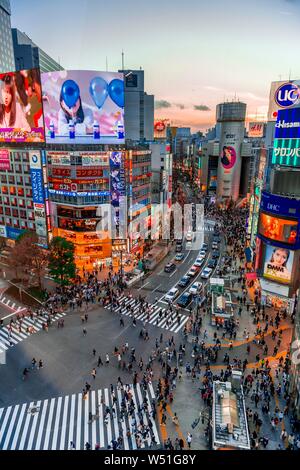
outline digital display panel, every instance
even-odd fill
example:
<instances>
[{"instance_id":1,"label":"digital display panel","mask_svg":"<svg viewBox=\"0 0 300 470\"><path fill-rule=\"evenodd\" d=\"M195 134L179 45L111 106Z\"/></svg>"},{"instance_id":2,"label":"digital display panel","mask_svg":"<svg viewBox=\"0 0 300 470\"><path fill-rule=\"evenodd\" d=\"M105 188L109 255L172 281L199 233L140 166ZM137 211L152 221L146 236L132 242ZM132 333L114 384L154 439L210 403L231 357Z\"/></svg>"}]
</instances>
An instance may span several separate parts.
<instances>
[{"instance_id":1,"label":"digital display panel","mask_svg":"<svg viewBox=\"0 0 300 470\"><path fill-rule=\"evenodd\" d=\"M45 142L44 127L44 122L40 73L38 69L32 69L16 72L0 73L0 142Z\"/></svg>"},{"instance_id":2,"label":"digital display panel","mask_svg":"<svg viewBox=\"0 0 300 470\"><path fill-rule=\"evenodd\" d=\"M64 71L42 73L43 96L46 136L46 143L103 144L121 144L125 142L124 123L124 76L120 73L89 71Z\"/></svg>"},{"instance_id":3,"label":"digital display panel","mask_svg":"<svg viewBox=\"0 0 300 470\"><path fill-rule=\"evenodd\" d=\"M259 234L269 239L293 245L297 242L298 222L299 221L281 218L277 216L273 216L267 213L261 212L259 222Z\"/></svg>"},{"instance_id":4,"label":"digital display panel","mask_svg":"<svg viewBox=\"0 0 300 470\"><path fill-rule=\"evenodd\" d=\"M291 283L294 254L294 252L285 248L277 247L270 245L265 245L265 251L263 276L271 280L286 284Z\"/></svg>"}]
</instances>

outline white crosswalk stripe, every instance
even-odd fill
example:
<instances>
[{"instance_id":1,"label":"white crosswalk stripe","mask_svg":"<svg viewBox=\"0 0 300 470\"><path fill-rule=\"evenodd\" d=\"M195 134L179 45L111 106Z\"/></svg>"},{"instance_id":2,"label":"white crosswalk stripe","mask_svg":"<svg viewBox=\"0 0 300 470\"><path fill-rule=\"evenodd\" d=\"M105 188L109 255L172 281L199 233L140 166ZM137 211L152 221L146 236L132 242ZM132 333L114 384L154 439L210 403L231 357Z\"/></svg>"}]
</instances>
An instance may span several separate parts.
<instances>
[{"instance_id":1,"label":"white crosswalk stripe","mask_svg":"<svg viewBox=\"0 0 300 470\"><path fill-rule=\"evenodd\" d=\"M29 317L25 317L22 321L22 328L20 332L18 326L13 327L10 331L7 326L0 328L0 352L5 351L16 345L20 342L29 337L33 334L43 329L43 323L45 323L45 319L42 317L35 317L33 320ZM52 323L57 321L62 318L67 314L65 313L61 313L51 317ZM33 332L31 334L26 328L33 328Z\"/></svg>"},{"instance_id":2,"label":"white crosswalk stripe","mask_svg":"<svg viewBox=\"0 0 300 470\"><path fill-rule=\"evenodd\" d=\"M180 313L172 312L155 304L148 304L148 313L144 311L139 299L128 297L121 295L118 299L118 306L110 304L105 306L106 309L110 309L114 312L127 316L131 316L131 317L154 326L178 333L184 326L188 320L188 316Z\"/></svg>"},{"instance_id":3,"label":"white crosswalk stripe","mask_svg":"<svg viewBox=\"0 0 300 470\"><path fill-rule=\"evenodd\" d=\"M96 444L105 449L112 445L112 440L116 441L122 437L122 448L129 450L137 449L137 437L141 438L141 448L147 448L155 442L159 446L160 441L156 423L152 416L152 400L155 396L153 386L150 382L146 387L129 385L120 388L114 387L114 397L109 389L93 391L84 400L82 393L11 406L0 409L0 450L69 450L71 441L75 443L76 450L84 449L87 441L93 450ZM129 414L129 400L124 400L125 390L131 395L134 407ZM110 412L107 413L106 407L110 407ZM121 409L126 410L125 414L121 413ZM91 412L93 420L89 421Z\"/></svg>"}]
</instances>

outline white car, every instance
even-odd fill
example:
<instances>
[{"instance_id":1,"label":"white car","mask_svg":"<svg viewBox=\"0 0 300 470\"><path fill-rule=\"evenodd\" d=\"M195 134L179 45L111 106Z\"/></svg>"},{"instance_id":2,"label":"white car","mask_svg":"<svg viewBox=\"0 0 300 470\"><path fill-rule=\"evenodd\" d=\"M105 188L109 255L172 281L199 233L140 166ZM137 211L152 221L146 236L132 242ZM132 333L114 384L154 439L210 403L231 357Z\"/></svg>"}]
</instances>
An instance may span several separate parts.
<instances>
[{"instance_id":1,"label":"white car","mask_svg":"<svg viewBox=\"0 0 300 470\"><path fill-rule=\"evenodd\" d=\"M179 289L178 289L174 287L165 295L165 300L168 301L173 301L179 292Z\"/></svg>"},{"instance_id":2,"label":"white car","mask_svg":"<svg viewBox=\"0 0 300 470\"><path fill-rule=\"evenodd\" d=\"M197 259L194 264L194 266L201 267L204 262L204 258L197 258Z\"/></svg>"},{"instance_id":3,"label":"white car","mask_svg":"<svg viewBox=\"0 0 300 470\"><path fill-rule=\"evenodd\" d=\"M194 266L192 266L192 267L187 274L189 276L194 277L198 272L198 267Z\"/></svg>"},{"instance_id":4,"label":"white car","mask_svg":"<svg viewBox=\"0 0 300 470\"><path fill-rule=\"evenodd\" d=\"M208 279L210 276L213 270L212 268L206 267L205 267L202 272L201 274L201 278L206 279Z\"/></svg>"},{"instance_id":5,"label":"white car","mask_svg":"<svg viewBox=\"0 0 300 470\"><path fill-rule=\"evenodd\" d=\"M188 241L188 242L193 240L193 234L191 230L189 230L188 232L187 230L186 237L186 241Z\"/></svg>"},{"instance_id":6,"label":"white car","mask_svg":"<svg viewBox=\"0 0 300 470\"><path fill-rule=\"evenodd\" d=\"M202 249L201 250L199 253L199 256L201 256L205 257L206 255L206 251Z\"/></svg>"},{"instance_id":7,"label":"white car","mask_svg":"<svg viewBox=\"0 0 300 470\"><path fill-rule=\"evenodd\" d=\"M213 242L212 244L212 248L213 250L217 250L219 248L219 244L217 242Z\"/></svg>"},{"instance_id":8,"label":"white car","mask_svg":"<svg viewBox=\"0 0 300 470\"><path fill-rule=\"evenodd\" d=\"M202 283L200 282L194 282L192 286L190 287L189 292L190 293L193 295L197 295L202 289Z\"/></svg>"}]
</instances>

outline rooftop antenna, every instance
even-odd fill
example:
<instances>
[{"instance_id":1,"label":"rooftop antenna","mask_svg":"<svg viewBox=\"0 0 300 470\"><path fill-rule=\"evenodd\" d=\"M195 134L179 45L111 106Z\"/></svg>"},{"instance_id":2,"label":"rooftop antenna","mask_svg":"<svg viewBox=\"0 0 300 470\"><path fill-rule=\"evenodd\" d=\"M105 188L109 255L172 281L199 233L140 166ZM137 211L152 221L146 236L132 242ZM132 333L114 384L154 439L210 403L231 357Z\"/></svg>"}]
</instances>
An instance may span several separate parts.
<instances>
[{"instance_id":1,"label":"rooftop antenna","mask_svg":"<svg viewBox=\"0 0 300 470\"><path fill-rule=\"evenodd\" d=\"M124 72L124 52L122 48L122 69Z\"/></svg>"}]
</instances>

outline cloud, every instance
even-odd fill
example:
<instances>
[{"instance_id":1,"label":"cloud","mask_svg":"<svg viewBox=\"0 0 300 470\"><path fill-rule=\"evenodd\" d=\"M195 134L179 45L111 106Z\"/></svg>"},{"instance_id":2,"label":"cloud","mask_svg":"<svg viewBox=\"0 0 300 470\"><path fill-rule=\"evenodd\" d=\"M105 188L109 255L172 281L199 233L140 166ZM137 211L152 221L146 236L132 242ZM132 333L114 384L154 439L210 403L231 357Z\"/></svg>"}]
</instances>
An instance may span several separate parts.
<instances>
[{"instance_id":1,"label":"cloud","mask_svg":"<svg viewBox=\"0 0 300 470\"><path fill-rule=\"evenodd\" d=\"M185 105L181 103L175 103L175 106L181 110L185 109Z\"/></svg>"},{"instance_id":2,"label":"cloud","mask_svg":"<svg viewBox=\"0 0 300 470\"><path fill-rule=\"evenodd\" d=\"M210 111L210 108L208 106L204 105L194 105L194 110L203 111Z\"/></svg>"},{"instance_id":3,"label":"cloud","mask_svg":"<svg viewBox=\"0 0 300 470\"><path fill-rule=\"evenodd\" d=\"M165 108L169 108L173 105L171 103L165 100L158 100L156 101L155 102L155 108L158 109Z\"/></svg>"}]
</instances>

